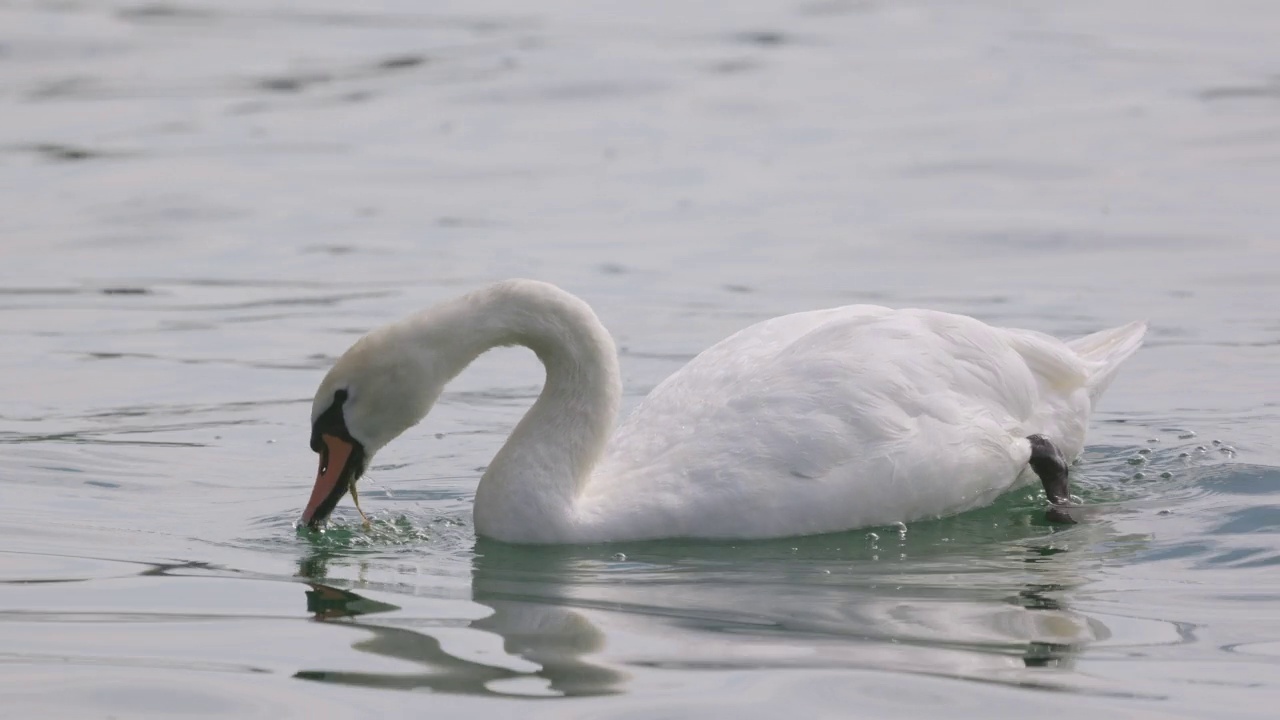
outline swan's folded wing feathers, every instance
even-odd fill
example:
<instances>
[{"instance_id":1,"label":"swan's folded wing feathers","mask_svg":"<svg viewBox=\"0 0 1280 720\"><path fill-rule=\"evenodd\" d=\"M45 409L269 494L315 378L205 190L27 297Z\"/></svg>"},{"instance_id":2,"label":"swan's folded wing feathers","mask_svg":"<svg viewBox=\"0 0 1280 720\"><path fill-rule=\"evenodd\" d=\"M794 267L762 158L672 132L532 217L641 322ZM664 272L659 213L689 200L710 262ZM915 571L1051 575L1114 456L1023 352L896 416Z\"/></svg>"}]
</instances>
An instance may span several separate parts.
<instances>
[{"instance_id":1,"label":"swan's folded wing feathers","mask_svg":"<svg viewBox=\"0 0 1280 720\"><path fill-rule=\"evenodd\" d=\"M1004 333L1007 342L1023 359L1034 375L1044 384L1055 392L1066 393L1085 386L1089 376L1090 364L1064 342L1045 334L1033 331L1006 329Z\"/></svg>"}]
</instances>

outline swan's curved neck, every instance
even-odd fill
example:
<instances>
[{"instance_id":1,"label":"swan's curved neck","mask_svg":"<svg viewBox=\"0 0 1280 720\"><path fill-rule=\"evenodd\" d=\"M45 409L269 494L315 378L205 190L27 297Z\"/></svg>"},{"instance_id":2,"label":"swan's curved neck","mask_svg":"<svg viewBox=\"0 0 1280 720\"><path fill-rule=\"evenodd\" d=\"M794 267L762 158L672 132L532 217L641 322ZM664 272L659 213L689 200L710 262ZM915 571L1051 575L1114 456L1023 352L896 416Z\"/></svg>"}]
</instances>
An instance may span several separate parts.
<instances>
[{"instance_id":1,"label":"swan's curved neck","mask_svg":"<svg viewBox=\"0 0 1280 720\"><path fill-rule=\"evenodd\" d=\"M451 378L482 353L496 346L521 345L531 348L547 369L542 392L489 465L477 489L474 512L477 532L492 538L525 542L554 541L574 525L574 502L602 454L613 429L620 402L621 382L613 340L585 301L550 285L531 281L509 281L466 296L432 314L432 332L455 339L435 346L453 349L442 359Z\"/></svg>"}]
</instances>

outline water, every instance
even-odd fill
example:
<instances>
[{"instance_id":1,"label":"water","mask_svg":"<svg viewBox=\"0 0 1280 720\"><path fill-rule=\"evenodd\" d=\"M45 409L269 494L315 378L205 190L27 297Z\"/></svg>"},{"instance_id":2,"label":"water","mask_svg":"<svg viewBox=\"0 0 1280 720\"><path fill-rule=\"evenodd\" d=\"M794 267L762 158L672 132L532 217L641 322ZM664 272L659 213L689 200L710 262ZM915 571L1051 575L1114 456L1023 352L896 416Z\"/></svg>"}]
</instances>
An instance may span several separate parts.
<instances>
[{"instance_id":1,"label":"water","mask_svg":"<svg viewBox=\"0 0 1280 720\"><path fill-rule=\"evenodd\" d=\"M531 717L990 717L992 707L1019 717L1270 717L1280 694L1280 405L1274 381L1280 346L1280 121L1275 46L1280 10L1265 2L895 3L862 2L614 3L388 2L368 11L347 3L0 3L0 333L0 498L0 715L58 717L524 716ZM495 351L458 379L425 424L381 453L361 497L376 523L365 531L347 502L324 538L299 537L292 526L310 490L309 399L324 369L365 328L507 275L550 279L588 299L618 338L629 405L700 349L752 321L794 310L856 302L930 306L1069 337L1145 316L1152 335L1109 390L1075 481L1091 512L1080 526L1048 526L1026 491L954 519L813 538L743 543L644 543L533 550L475 541L469 511L477 476L539 388L539 366L526 351Z\"/></svg>"}]
</instances>

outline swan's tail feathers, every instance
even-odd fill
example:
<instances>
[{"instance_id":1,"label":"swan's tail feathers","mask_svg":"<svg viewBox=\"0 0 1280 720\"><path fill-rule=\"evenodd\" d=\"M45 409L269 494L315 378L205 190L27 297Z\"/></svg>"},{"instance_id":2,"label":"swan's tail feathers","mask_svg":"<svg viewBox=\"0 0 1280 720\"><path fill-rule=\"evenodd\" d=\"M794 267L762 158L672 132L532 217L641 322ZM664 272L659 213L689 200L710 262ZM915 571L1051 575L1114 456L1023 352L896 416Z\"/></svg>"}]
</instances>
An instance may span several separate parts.
<instances>
[{"instance_id":1,"label":"swan's tail feathers","mask_svg":"<svg viewBox=\"0 0 1280 720\"><path fill-rule=\"evenodd\" d=\"M1147 323L1143 321L1135 321L1122 326L1094 333L1069 342L1069 347L1093 366L1087 380L1088 391L1091 401L1095 404L1114 378L1121 364L1141 346L1147 330Z\"/></svg>"}]
</instances>

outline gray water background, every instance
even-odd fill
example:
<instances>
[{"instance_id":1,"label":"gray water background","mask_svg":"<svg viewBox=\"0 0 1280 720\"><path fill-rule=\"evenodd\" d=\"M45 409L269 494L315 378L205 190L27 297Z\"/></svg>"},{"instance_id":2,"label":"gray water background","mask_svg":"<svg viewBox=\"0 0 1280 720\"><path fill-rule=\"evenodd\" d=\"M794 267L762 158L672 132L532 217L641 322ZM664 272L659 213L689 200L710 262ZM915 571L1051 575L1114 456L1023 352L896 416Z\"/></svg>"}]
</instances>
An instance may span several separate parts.
<instances>
[{"instance_id":1,"label":"gray water background","mask_svg":"<svg viewBox=\"0 0 1280 720\"><path fill-rule=\"evenodd\" d=\"M34 0L0 7L0 717L837 717L1274 717L1280 694L1280 414L1280 5L1264 1L900 2L335 2L229 1L197 3ZM361 496L377 523L364 531L347 502L324 538L300 536L292 526L310 490L316 462L307 446L310 398L327 365L368 327L510 275L551 280L589 300L619 342L628 407L702 348L754 321L786 312L856 302L933 307L1069 337L1144 317L1153 327L1097 413L1075 486L1092 508L1085 524L1049 527L1031 490L983 510L907 528L755 543L646 543L531 550L475 542L469 511L478 475L539 389L540 367L527 351L494 351L452 384L429 420L381 453Z\"/></svg>"}]
</instances>

